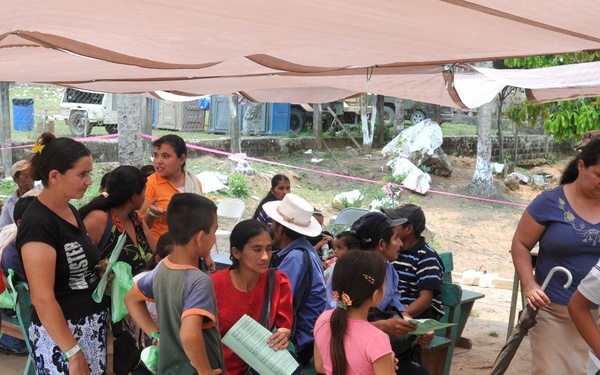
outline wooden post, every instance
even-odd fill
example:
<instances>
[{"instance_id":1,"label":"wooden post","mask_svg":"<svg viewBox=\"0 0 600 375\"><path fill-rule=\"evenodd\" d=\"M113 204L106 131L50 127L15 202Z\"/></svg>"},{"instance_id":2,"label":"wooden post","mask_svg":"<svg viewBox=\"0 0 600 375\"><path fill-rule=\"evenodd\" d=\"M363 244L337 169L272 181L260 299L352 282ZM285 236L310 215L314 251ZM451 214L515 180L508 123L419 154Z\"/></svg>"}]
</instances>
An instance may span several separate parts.
<instances>
[{"instance_id":1,"label":"wooden post","mask_svg":"<svg viewBox=\"0 0 600 375\"><path fill-rule=\"evenodd\" d=\"M11 124L9 94L9 82L0 82L0 144L2 148L7 148L12 146L11 135ZM5 178L10 176L10 169L12 165L12 149L4 149L0 151L0 160L1 168L3 168Z\"/></svg>"},{"instance_id":2,"label":"wooden post","mask_svg":"<svg viewBox=\"0 0 600 375\"><path fill-rule=\"evenodd\" d=\"M441 106L439 105L434 105L434 120L437 124L441 126Z\"/></svg>"},{"instance_id":3,"label":"wooden post","mask_svg":"<svg viewBox=\"0 0 600 375\"><path fill-rule=\"evenodd\" d=\"M381 148L384 143L384 123L383 119L384 107L384 99L385 99L383 95L376 95L375 110L373 113L375 116L376 131L377 147Z\"/></svg>"},{"instance_id":4,"label":"wooden post","mask_svg":"<svg viewBox=\"0 0 600 375\"><path fill-rule=\"evenodd\" d=\"M374 134L373 123L369 124L368 111L367 109L368 103L367 93L362 93L360 100L360 112L362 128L363 138L363 142L362 149L365 154L370 154L373 143Z\"/></svg>"},{"instance_id":5,"label":"wooden post","mask_svg":"<svg viewBox=\"0 0 600 375\"><path fill-rule=\"evenodd\" d=\"M238 113L239 97L234 95L229 98L229 112L230 116L229 129L229 133L231 141L231 147L230 152L235 153L240 153L241 148L240 145L239 115Z\"/></svg>"},{"instance_id":6,"label":"wooden post","mask_svg":"<svg viewBox=\"0 0 600 375\"><path fill-rule=\"evenodd\" d=\"M404 130L404 120L405 122L404 115L404 100L400 98L396 98L394 124L393 138L394 137Z\"/></svg>"},{"instance_id":7,"label":"wooden post","mask_svg":"<svg viewBox=\"0 0 600 375\"><path fill-rule=\"evenodd\" d=\"M328 105L327 110L334 118L334 121L337 121L339 125L340 125L342 129L354 143L357 147L360 151L361 150L361 146L354 138L347 129L343 122L339 119L333 110Z\"/></svg>"},{"instance_id":8,"label":"wooden post","mask_svg":"<svg viewBox=\"0 0 600 375\"><path fill-rule=\"evenodd\" d=\"M312 105L313 107L313 132L315 139L315 149L320 151L323 147L323 135L322 112L322 106L320 103L316 103Z\"/></svg>"}]
</instances>

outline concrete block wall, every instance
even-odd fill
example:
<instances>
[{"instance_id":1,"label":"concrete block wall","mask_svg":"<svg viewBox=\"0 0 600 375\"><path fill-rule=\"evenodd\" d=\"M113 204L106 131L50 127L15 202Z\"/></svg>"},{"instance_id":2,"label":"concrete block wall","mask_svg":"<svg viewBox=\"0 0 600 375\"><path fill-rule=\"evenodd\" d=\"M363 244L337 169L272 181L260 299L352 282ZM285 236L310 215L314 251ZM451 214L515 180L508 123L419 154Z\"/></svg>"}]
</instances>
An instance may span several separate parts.
<instances>
[{"instance_id":1,"label":"concrete block wall","mask_svg":"<svg viewBox=\"0 0 600 375\"><path fill-rule=\"evenodd\" d=\"M250 156L259 157L266 157L274 155L302 152L315 147L314 137L285 138L281 137L248 137L241 140L241 150ZM555 144L549 137L542 135L525 135L517 138L519 154L518 160L545 158L547 153L555 153L560 157L573 155L573 149L572 142L565 142L561 144ZM477 148L477 136L453 136L444 138L442 148L446 154L475 157ZM84 142L91 152L96 162L118 162L118 143L116 139ZM197 140L192 140L187 143L222 151L230 151L230 138L219 138L221 139ZM324 137L325 144L330 148L357 147L348 137ZM15 148L13 152L13 160L24 160L30 153L32 148ZM499 161L499 143L497 137L492 137L492 161ZM504 150L513 152L515 137L504 137ZM194 158L211 152L189 148L187 157ZM23 142L13 142L13 147L33 143L30 141ZM355 139L360 144L363 139Z\"/></svg>"},{"instance_id":2,"label":"concrete block wall","mask_svg":"<svg viewBox=\"0 0 600 375\"><path fill-rule=\"evenodd\" d=\"M518 150L517 160L523 160L545 158L547 153L553 153L561 157L569 156L573 154L574 147L572 142L564 142L560 144L555 143L552 138L544 135L523 135L516 138ZM475 157L477 150L477 136L450 136L444 137L442 148L446 154L453 155L459 155L471 157ZM515 145L515 136L505 136L503 139L503 146L504 152L510 152L513 156ZM500 161L499 141L497 136L492 136L492 161Z\"/></svg>"}]
</instances>

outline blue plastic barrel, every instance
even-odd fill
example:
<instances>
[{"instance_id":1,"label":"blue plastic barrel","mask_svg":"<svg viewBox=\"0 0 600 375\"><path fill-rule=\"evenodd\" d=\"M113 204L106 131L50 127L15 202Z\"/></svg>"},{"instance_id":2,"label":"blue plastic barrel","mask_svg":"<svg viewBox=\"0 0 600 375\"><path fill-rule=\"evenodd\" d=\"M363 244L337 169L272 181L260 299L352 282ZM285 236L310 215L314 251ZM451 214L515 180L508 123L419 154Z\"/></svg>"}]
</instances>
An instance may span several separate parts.
<instances>
[{"instance_id":1,"label":"blue plastic barrel","mask_svg":"<svg viewBox=\"0 0 600 375\"><path fill-rule=\"evenodd\" d=\"M12 100L13 106L13 111L14 131L32 131L34 127L34 99L28 98L16 98Z\"/></svg>"}]
</instances>

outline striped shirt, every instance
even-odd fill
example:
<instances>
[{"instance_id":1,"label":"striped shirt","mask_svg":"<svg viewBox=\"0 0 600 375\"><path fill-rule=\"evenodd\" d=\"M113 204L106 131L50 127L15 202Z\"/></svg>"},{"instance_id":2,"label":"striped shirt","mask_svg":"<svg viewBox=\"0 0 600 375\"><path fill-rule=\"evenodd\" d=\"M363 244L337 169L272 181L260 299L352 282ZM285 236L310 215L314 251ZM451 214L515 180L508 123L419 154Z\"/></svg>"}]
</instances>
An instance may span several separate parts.
<instances>
[{"instance_id":1,"label":"striped shirt","mask_svg":"<svg viewBox=\"0 0 600 375\"><path fill-rule=\"evenodd\" d=\"M415 301L419 296L419 292L425 290L432 290L433 294L432 305L430 309L423 313L429 316L444 315L441 305L441 296L442 276L444 271L443 264L437 252L428 245L422 236L416 245L408 249L402 250L399 254L397 260L392 263L399 277L398 288L401 293L401 301L403 305L408 305Z\"/></svg>"}]
</instances>

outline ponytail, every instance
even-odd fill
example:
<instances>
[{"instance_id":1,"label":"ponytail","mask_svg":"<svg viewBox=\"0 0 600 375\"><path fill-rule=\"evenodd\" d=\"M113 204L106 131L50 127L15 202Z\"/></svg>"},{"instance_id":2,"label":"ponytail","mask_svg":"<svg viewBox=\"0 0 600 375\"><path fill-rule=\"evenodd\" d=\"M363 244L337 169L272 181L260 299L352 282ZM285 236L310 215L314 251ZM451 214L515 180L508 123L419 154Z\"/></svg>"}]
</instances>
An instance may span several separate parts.
<instances>
[{"instance_id":1,"label":"ponytail","mask_svg":"<svg viewBox=\"0 0 600 375\"><path fill-rule=\"evenodd\" d=\"M577 179L578 175L578 163L580 159L581 154L579 154L569 163L563 172L563 173L560 180L560 184L562 185L574 182Z\"/></svg>"},{"instance_id":2,"label":"ponytail","mask_svg":"<svg viewBox=\"0 0 600 375\"><path fill-rule=\"evenodd\" d=\"M586 169L593 165L597 165L600 161L600 137L592 140L582 149L581 153L570 162L564 171L562 175L560 180L560 184L566 184L574 182L579 176L578 164L581 159Z\"/></svg>"},{"instance_id":3,"label":"ponytail","mask_svg":"<svg viewBox=\"0 0 600 375\"><path fill-rule=\"evenodd\" d=\"M331 316L330 323L331 334L330 351L333 373L333 375L346 375L348 363L346 358L346 354L344 348L344 339L347 329L348 323L347 310L340 308L336 308Z\"/></svg>"}]
</instances>

